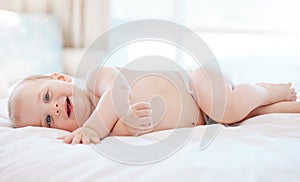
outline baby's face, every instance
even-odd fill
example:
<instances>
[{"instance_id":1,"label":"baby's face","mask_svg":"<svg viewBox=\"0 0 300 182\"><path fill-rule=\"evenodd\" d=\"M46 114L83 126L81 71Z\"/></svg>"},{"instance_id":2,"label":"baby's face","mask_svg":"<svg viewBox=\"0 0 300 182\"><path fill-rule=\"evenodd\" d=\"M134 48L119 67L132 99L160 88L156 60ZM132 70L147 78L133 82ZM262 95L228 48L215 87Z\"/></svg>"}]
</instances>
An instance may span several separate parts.
<instances>
[{"instance_id":1,"label":"baby's face","mask_svg":"<svg viewBox=\"0 0 300 182\"><path fill-rule=\"evenodd\" d=\"M61 129L69 131L73 131L82 125L88 118L92 111L92 107L88 98L86 94L82 91L76 87L73 87L72 83L68 81L64 81L53 79L44 79L26 83L18 89L16 94L20 94L21 98L20 102L17 107L20 113L20 117L23 122L16 123L16 127L30 126L34 126L47 127ZM76 94L76 98L73 94L73 88ZM74 109L77 113L75 115Z\"/></svg>"}]
</instances>

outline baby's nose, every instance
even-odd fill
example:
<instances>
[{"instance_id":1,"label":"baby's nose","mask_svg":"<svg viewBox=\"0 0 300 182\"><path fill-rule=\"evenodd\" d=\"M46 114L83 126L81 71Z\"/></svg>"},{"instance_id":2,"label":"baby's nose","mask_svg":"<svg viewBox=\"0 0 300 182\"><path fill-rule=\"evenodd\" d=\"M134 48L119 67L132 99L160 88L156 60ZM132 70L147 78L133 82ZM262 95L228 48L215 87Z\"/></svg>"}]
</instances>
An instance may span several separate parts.
<instances>
[{"instance_id":1,"label":"baby's nose","mask_svg":"<svg viewBox=\"0 0 300 182\"><path fill-rule=\"evenodd\" d=\"M60 112L60 108L58 104L59 103L55 103L53 109L53 114L55 115L59 115L61 111Z\"/></svg>"}]
</instances>

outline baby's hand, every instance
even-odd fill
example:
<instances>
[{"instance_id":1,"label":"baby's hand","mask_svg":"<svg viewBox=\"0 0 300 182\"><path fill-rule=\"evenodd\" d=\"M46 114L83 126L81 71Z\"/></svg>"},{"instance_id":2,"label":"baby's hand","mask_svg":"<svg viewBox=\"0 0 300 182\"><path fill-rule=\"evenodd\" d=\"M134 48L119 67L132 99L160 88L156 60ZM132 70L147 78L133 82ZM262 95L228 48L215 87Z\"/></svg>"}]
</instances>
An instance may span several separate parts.
<instances>
[{"instance_id":1,"label":"baby's hand","mask_svg":"<svg viewBox=\"0 0 300 182\"><path fill-rule=\"evenodd\" d=\"M149 102L138 102L129 106L129 110L127 112L124 117L121 118L122 122L123 120L125 124L135 129L142 130L148 130L153 128L153 125L152 110Z\"/></svg>"},{"instance_id":2,"label":"baby's hand","mask_svg":"<svg viewBox=\"0 0 300 182\"><path fill-rule=\"evenodd\" d=\"M94 130L90 128L84 127L80 127L82 128L79 128L74 131L69 135L64 136L60 137L57 138L60 139L64 140L64 143L71 144L81 144L79 143L86 144L93 143L95 144L100 143L100 138L97 132Z\"/></svg>"}]
</instances>

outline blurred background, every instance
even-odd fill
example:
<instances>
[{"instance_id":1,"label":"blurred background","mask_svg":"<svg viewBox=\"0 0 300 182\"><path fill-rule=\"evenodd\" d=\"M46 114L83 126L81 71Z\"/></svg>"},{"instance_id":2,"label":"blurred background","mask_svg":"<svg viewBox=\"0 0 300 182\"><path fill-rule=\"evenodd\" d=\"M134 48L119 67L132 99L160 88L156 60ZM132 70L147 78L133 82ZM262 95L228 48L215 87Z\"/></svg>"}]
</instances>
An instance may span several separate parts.
<instances>
[{"instance_id":1,"label":"blurred background","mask_svg":"<svg viewBox=\"0 0 300 182\"><path fill-rule=\"evenodd\" d=\"M195 32L206 42L216 57L224 73L228 75L236 82L292 82L299 91L300 81L300 2L295 0L184 0L72 0L0 0L0 97L6 97L10 86L23 76L28 74L41 73L62 72L73 76L79 61L86 48L98 37L104 32L118 25L135 20L146 19L160 19L169 20L183 25ZM193 68L195 62L186 55L170 45L148 41L131 44L122 48L114 56L119 60L114 65L121 66L132 60L145 55L154 54L172 58L185 68Z\"/></svg>"}]
</instances>

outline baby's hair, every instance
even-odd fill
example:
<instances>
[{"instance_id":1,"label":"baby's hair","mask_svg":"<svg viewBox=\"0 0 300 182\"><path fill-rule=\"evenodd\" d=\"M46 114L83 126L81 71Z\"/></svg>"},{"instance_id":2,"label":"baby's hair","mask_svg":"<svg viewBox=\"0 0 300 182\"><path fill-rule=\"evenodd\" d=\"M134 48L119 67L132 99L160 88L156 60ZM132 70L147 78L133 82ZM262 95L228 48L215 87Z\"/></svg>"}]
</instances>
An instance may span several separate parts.
<instances>
[{"instance_id":1,"label":"baby's hair","mask_svg":"<svg viewBox=\"0 0 300 182\"><path fill-rule=\"evenodd\" d=\"M16 125L16 122L20 120L19 112L16 109L20 102L20 97L16 93L19 88L23 85L34 81L39 81L45 79L51 79L53 78L49 75L32 75L24 77L20 80L14 85L12 90L9 96L8 103L8 111L10 120Z\"/></svg>"}]
</instances>

